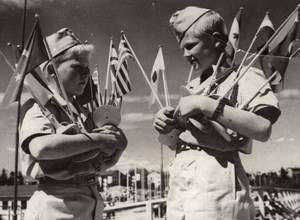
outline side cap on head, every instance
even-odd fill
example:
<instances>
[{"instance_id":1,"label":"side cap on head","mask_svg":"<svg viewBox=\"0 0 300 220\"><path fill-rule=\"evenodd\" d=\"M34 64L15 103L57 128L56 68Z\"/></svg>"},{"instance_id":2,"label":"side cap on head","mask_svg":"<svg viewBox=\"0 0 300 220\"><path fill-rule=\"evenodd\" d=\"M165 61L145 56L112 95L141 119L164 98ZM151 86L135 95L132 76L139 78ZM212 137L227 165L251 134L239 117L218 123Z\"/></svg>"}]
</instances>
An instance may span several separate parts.
<instances>
[{"instance_id":1,"label":"side cap on head","mask_svg":"<svg viewBox=\"0 0 300 220\"><path fill-rule=\"evenodd\" d=\"M69 49L77 45L82 44L80 41L69 28L63 28L58 31L46 37L46 40L49 46L50 51L53 58L57 57L59 55ZM45 69L44 68L48 62L46 62L41 65L41 69Z\"/></svg>"},{"instance_id":2,"label":"side cap on head","mask_svg":"<svg viewBox=\"0 0 300 220\"><path fill-rule=\"evenodd\" d=\"M55 57L74 46L75 46L82 43L80 41L69 28L63 28L58 31L54 33L47 37L46 38L48 45L49 45L52 56Z\"/></svg>"},{"instance_id":3,"label":"side cap on head","mask_svg":"<svg viewBox=\"0 0 300 220\"><path fill-rule=\"evenodd\" d=\"M180 43L185 34L188 29L202 16L206 13L212 10L210 9L200 8L198 7L190 6L182 10L175 12L171 17L169 22L178 41Z\"/></svg>"}]
</instances>

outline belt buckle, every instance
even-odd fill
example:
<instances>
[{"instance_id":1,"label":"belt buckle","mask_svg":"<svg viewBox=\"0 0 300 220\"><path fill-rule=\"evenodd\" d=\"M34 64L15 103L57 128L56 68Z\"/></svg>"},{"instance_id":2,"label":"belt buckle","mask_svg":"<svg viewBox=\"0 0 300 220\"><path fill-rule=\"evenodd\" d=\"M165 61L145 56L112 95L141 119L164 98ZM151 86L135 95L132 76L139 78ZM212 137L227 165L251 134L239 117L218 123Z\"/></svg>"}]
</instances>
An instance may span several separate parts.
<instances>
[{"instance_id":1,"label":"belt buckle","mask_svg":"<svg viewBox=\"0 0 300 220\"><path fill-rule=\"evenodd\" d=\"M97 181L95 175L89 175L85 177L86 184L89 185L95 184Z\"/></svg>"}]
</instances>

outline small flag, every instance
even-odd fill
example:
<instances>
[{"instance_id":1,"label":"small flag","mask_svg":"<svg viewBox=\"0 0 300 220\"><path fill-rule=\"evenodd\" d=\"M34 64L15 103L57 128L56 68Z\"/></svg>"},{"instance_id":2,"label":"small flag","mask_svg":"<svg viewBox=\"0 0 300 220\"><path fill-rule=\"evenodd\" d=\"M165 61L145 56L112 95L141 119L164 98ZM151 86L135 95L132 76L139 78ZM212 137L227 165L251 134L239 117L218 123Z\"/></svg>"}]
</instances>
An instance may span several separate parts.
<instances>
[{"instance_id":1,"label":"small flag","mask_svg":"<svg viewBox=\"0 0 300 220\"><path fill-rule=\"evenodd\" d=\"M163 56L161 47L160 46L155 60L154 63L151 73L150 81L153 88L156 93L157 95L158 93L158 87L160 75L164 74L165 70L165 66ZM148 106L150 110L151 106L156 102L155 94L154 96L153 91L151 91L150 97L148 105Z\"/></svg>"},{"instance_id":2,"label":"small flag","mask_svg":"<svg viewBox=\"0 0 300 220\"><path fill-rule=\"evenodd\" d=\"M270 83L272 88L274 92L279 92L283 90L284 79L284 75L288 66L290 56L291 56L293 42L296 40L297 33L298 11L290 18L294 20L289 20L283 28L279 31L278 35L273 38L270 43L268 48L269 50L268 54L260 59L262 68L267 78L268 78L275 73L277 73L274 79Z\"/></svg>"},{"instance_id":3,"label":"small flag","mask_svg":"<svg viewBox=\"0 0 300 220\"><path fill-rule=\"evenodd\" d=\"M0 108L3 108L16 101L19 101L23 86L23 84L26 74L28 73L42 63L49 59L46 47L44 43L40 28L39 21L37 20L31 33L18 63L16 70L13 75L7 88L2 101L0 105Z\"/></svg>"},{"instance_id":4,"label":"small flag","mask_svg":"<svg viewBox=\"0 0 300 220\"><path fill-rule=\"evenodd\" d=\"M116 89L117 97L120 97L126 94L130 91L131 91L131 86L128 69L128 65L127 62L128 58L132 58L133 56L131 51L130 50L126 41L122 34L118 49L119 53L118 58L118 64L116 74Z\"/></svg>"},{"instance_id":5,"label":"small flag","mask_svg":"<svg viewBox=\"0 0 300 220\"><path fill-rule=\"evenodd\" d=\"M118 56L117 51L113 43L111 45L111 52L109 62L110 68L111 82L112 94L115 96L117 96L116 89L116 78L118 63Z\"/></svg>"},{"instance_id":6,"label":"small flag","mask_svg":"<svg viewBox=\"0 0 300 220\"><path fill-rule=\"evenodd\" d=\"M274 26L270 19L269 14L269 12L267 12L256 34L256 36L257 36L265 33L267 37L267 39L271 39L269 38L274 34L275 30Z\"/></svg>"},{"instance_id":7,"label":"small flag","mask_svg":"<svg viewBox=\"0 0 300 220\"><path fill-rule=\"evenodd\" d=\"M239 48L238 47L240 37L241 23L241 15L243 8L241 7L238 12L233 21L229 34L229 40L234 48L235 49Z\"/></svg>"},{"instance_id":8,"label":"small flag","mask_svg":"<svg viewBox=\"0 0 300 220\"><path fill-rule=\"evenodd\" d=\"M92 76L93 84L97 86L101 85L100 84L99 79L99 75L98 66L96 65L93 72Z\"/></svg>"}]
</instances>

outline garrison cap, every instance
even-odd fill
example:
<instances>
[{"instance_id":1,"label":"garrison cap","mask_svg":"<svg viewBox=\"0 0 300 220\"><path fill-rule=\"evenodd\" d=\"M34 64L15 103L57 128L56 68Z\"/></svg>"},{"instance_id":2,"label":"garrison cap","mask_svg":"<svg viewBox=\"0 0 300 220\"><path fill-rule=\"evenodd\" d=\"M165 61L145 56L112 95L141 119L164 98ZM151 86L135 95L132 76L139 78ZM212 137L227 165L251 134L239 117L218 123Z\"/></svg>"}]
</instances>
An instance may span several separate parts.
<instances>
[{"instance_id":1,"label":"garrison cap","mask_svg":"<svg viewBox=\"0 0 300 220\"><path fill-rule=\"evenodd\" d=\"M50 51L53 58L54 58L71 48L77 45L83 44L80 41L69 28L63 28L58 31L46 37L46 40L49 46ZM41 64L41 69L45 69L44 68L49 61L48 62Z\"/></svg>"},{"instance_id":2,"label":"garrison cap","mask_svg":"<svg viewBox=\"0 0 300 220\"><path fill-rule=\"evenodd\" d=\"M46 38L48 44L50 48L51 53L53 57L54 58L60 54L64 52L74 46L81 44L80 40L78 39L70 29L66 28L63 28L58 31L47 37Z\"/></svg>"},{"instance_id":3,"label":"garrison cap","mask_svg":"<svg viewBox=\"0 0 300 220\"><path fill-rule=\"evenodd\" d=\"M171 17L169 22L178 41L180 43L185 34L188 29L202 16L206 13L212 10L210 9L201 8L193 6L190 6L182 10L175 12Z\"/></svg>"}]
</instances>

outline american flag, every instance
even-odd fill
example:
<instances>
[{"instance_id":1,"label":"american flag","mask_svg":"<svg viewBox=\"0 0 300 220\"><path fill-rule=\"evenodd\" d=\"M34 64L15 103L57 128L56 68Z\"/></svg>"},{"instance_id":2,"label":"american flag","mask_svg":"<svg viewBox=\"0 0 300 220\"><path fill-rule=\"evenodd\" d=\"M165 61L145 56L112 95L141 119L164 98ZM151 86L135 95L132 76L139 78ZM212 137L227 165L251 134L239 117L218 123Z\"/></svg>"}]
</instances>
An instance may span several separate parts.
<instances>
[{"instance_id":1,"label":"american flag","mask_svg":"<svg viewBox=\"0 0 300 220\"><path fill-rule=\"evenodd\" d=\"M131 91L131 87L128 69L128 65L127 62L128 58L133 58L132 52L131 51L123 35L122 34L118 49L119 54L118 57L118 64L116 74L116 89L117 97L121 97Z\"/></svg>"},{"instance_id":2,"label":"american flag","mask_svg":"<svg viewBox=\"0 0 300 220\"><path fill-rule=\"evenodd\" d=\"M109 63L110 67L111 82L112 90L112 94L117 95L116 92L116 76L118 64L118 56L117 51L113 43L111 45L111 52L109 60L110 64Z\"/></svg>"}]
</instances>

